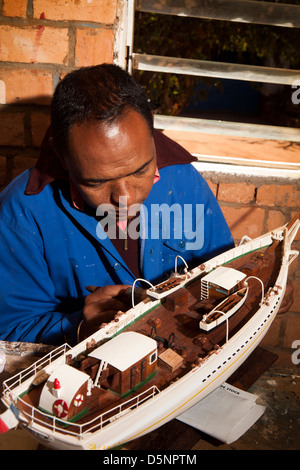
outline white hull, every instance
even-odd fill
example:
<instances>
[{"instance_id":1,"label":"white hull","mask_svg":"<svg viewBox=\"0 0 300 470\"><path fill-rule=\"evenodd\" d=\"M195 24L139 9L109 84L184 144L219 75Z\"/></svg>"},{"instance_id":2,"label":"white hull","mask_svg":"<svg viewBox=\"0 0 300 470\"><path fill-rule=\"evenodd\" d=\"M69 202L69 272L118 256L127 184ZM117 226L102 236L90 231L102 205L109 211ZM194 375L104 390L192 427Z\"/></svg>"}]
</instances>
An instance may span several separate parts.
<instances>
[{"instance_id":1,"label":"white hull","mask_svg":"<svg viewBox=\"0 0 300 470\"><path fill-rule=\"evenodd\" d=\"M140 405L128 410L124 413L116 414L112 422L93 432L82 433L81 436L63 433L58 429L48 428L31 417L25 415L21 412L19 417L22 424L39 441L51 448L68 450L81 449L110 449L147 434L183 413L227 380L241 365L258 345L265 335L277 313L284 295L287 279L289 264L297 253L290 250L291 240L286 239L282 264L275 284L280 289L275 289L250 320L220 348L203 360L201 364L195 367L184 376ZM206 272L235 258L253 250L269 245L274 241L273 237L270 233L231 250L208 261L205 265ZM19 395L27 389L33 378L35 372L28 370L23 372L23 378L17 376L7 381L3 401L8 408ZM109 325L92 336L97 341L103 337L111 337L126 321L126 317L121 324ZM64 362L65 358L64 354L49 364L51 371ZM85 348L86 340L67 352L76 355ZM193 270L192 275L188 280L203 272L203 267ZM156 305L159 301L141 305L142 310Z\"/></svg>"}]
</instances>

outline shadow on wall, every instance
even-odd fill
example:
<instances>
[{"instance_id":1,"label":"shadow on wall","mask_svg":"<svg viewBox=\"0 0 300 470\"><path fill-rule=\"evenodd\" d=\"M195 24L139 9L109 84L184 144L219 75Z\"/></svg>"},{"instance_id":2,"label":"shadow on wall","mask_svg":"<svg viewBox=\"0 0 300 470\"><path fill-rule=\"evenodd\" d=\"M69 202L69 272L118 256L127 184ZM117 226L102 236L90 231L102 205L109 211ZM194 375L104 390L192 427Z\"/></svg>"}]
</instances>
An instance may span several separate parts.
<instances>
[{"instance_id":1,"label":"shadow on wall","mask_svg":"<svg viewBox=\"0 0 300 470\"><path fill-rule=\"evenodd\" d=\"M3 104L5 96L0 91L1 98L0 115L0 189L2 189L16 176L26 169L34 165L39 153L39 148L46 130L50 122L50 105L51 97L47 95L34 96L29 99L22 99L9 103Z\"/></svg>"}]
</instances>

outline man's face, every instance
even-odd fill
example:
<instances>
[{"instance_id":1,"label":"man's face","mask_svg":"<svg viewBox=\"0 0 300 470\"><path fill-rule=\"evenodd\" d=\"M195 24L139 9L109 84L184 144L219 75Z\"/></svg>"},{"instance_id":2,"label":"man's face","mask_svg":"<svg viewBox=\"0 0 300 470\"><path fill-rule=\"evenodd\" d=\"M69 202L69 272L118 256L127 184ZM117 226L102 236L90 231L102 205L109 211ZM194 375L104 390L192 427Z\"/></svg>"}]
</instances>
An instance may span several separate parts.
<instances>
[{"instance_id":1,"label":"man's face","mask_svg":"<svg viewBox=\"0 0 300 470\"><path fill-rule=\"evenodd\" d=\"M91 206L96 208L101 204L113 204L118 218L120 212L119 197L127 197L127 208L134 204L142 204L147 197L152 187L156 166L156 156L155 147L152 135L146 120L138 113L132 110L123 117L111 123L87 121L81 124L74 124L69 135L69 154L65 160L70 177L86 202Z\"/></svg>"}]
</instances>

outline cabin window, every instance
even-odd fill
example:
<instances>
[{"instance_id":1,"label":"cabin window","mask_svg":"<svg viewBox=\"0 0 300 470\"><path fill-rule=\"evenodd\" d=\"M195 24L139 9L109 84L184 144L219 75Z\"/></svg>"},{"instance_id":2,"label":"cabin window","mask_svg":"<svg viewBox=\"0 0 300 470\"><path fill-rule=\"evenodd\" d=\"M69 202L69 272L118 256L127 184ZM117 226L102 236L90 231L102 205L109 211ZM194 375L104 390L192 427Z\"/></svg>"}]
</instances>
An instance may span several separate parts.
<instances>
[{"instance_id":1,"label":"cabin window","mask_svg":"<svg viewBox=\"0 0 300 470\"><path fill-rule=\"evenodd\" d=\"M218 288L216 288L216 291L225 295L229 294L228 293L228 292L222 289Z\"/></svg>"},{"instance_id":2,"label":"cabin window","mask_svg":"<svg viewBox=\"0 0 300 470\"><path fill-rule=\"evenodd\" d=\"M157 351L155 351L150 355L149 360L149 365L153 364L157 359Z\"/></svg>"}]
</instances>

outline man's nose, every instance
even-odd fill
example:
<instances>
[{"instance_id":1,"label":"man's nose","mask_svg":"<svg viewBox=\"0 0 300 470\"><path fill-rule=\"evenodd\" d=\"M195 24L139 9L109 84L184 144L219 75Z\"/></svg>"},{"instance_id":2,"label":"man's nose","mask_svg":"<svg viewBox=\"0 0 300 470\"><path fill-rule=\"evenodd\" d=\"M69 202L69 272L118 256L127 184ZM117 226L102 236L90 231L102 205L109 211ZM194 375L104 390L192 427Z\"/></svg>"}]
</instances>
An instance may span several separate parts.
<instances>
[{"instance_id":1,"label":"man's nose","mask_svg":"<svg viewBox=\"0 0 300 470\"><path fill-rule=\"evenodd\" d=\"M129 208L130 206L136 202L135 199L135 190L133 186L127 181L125 179L123 180L114 181L113 185L112 194L112 202L113 204L117 204L120 208L120 209L125 208L125 206Z\"/></svg>"}]
</instances>

